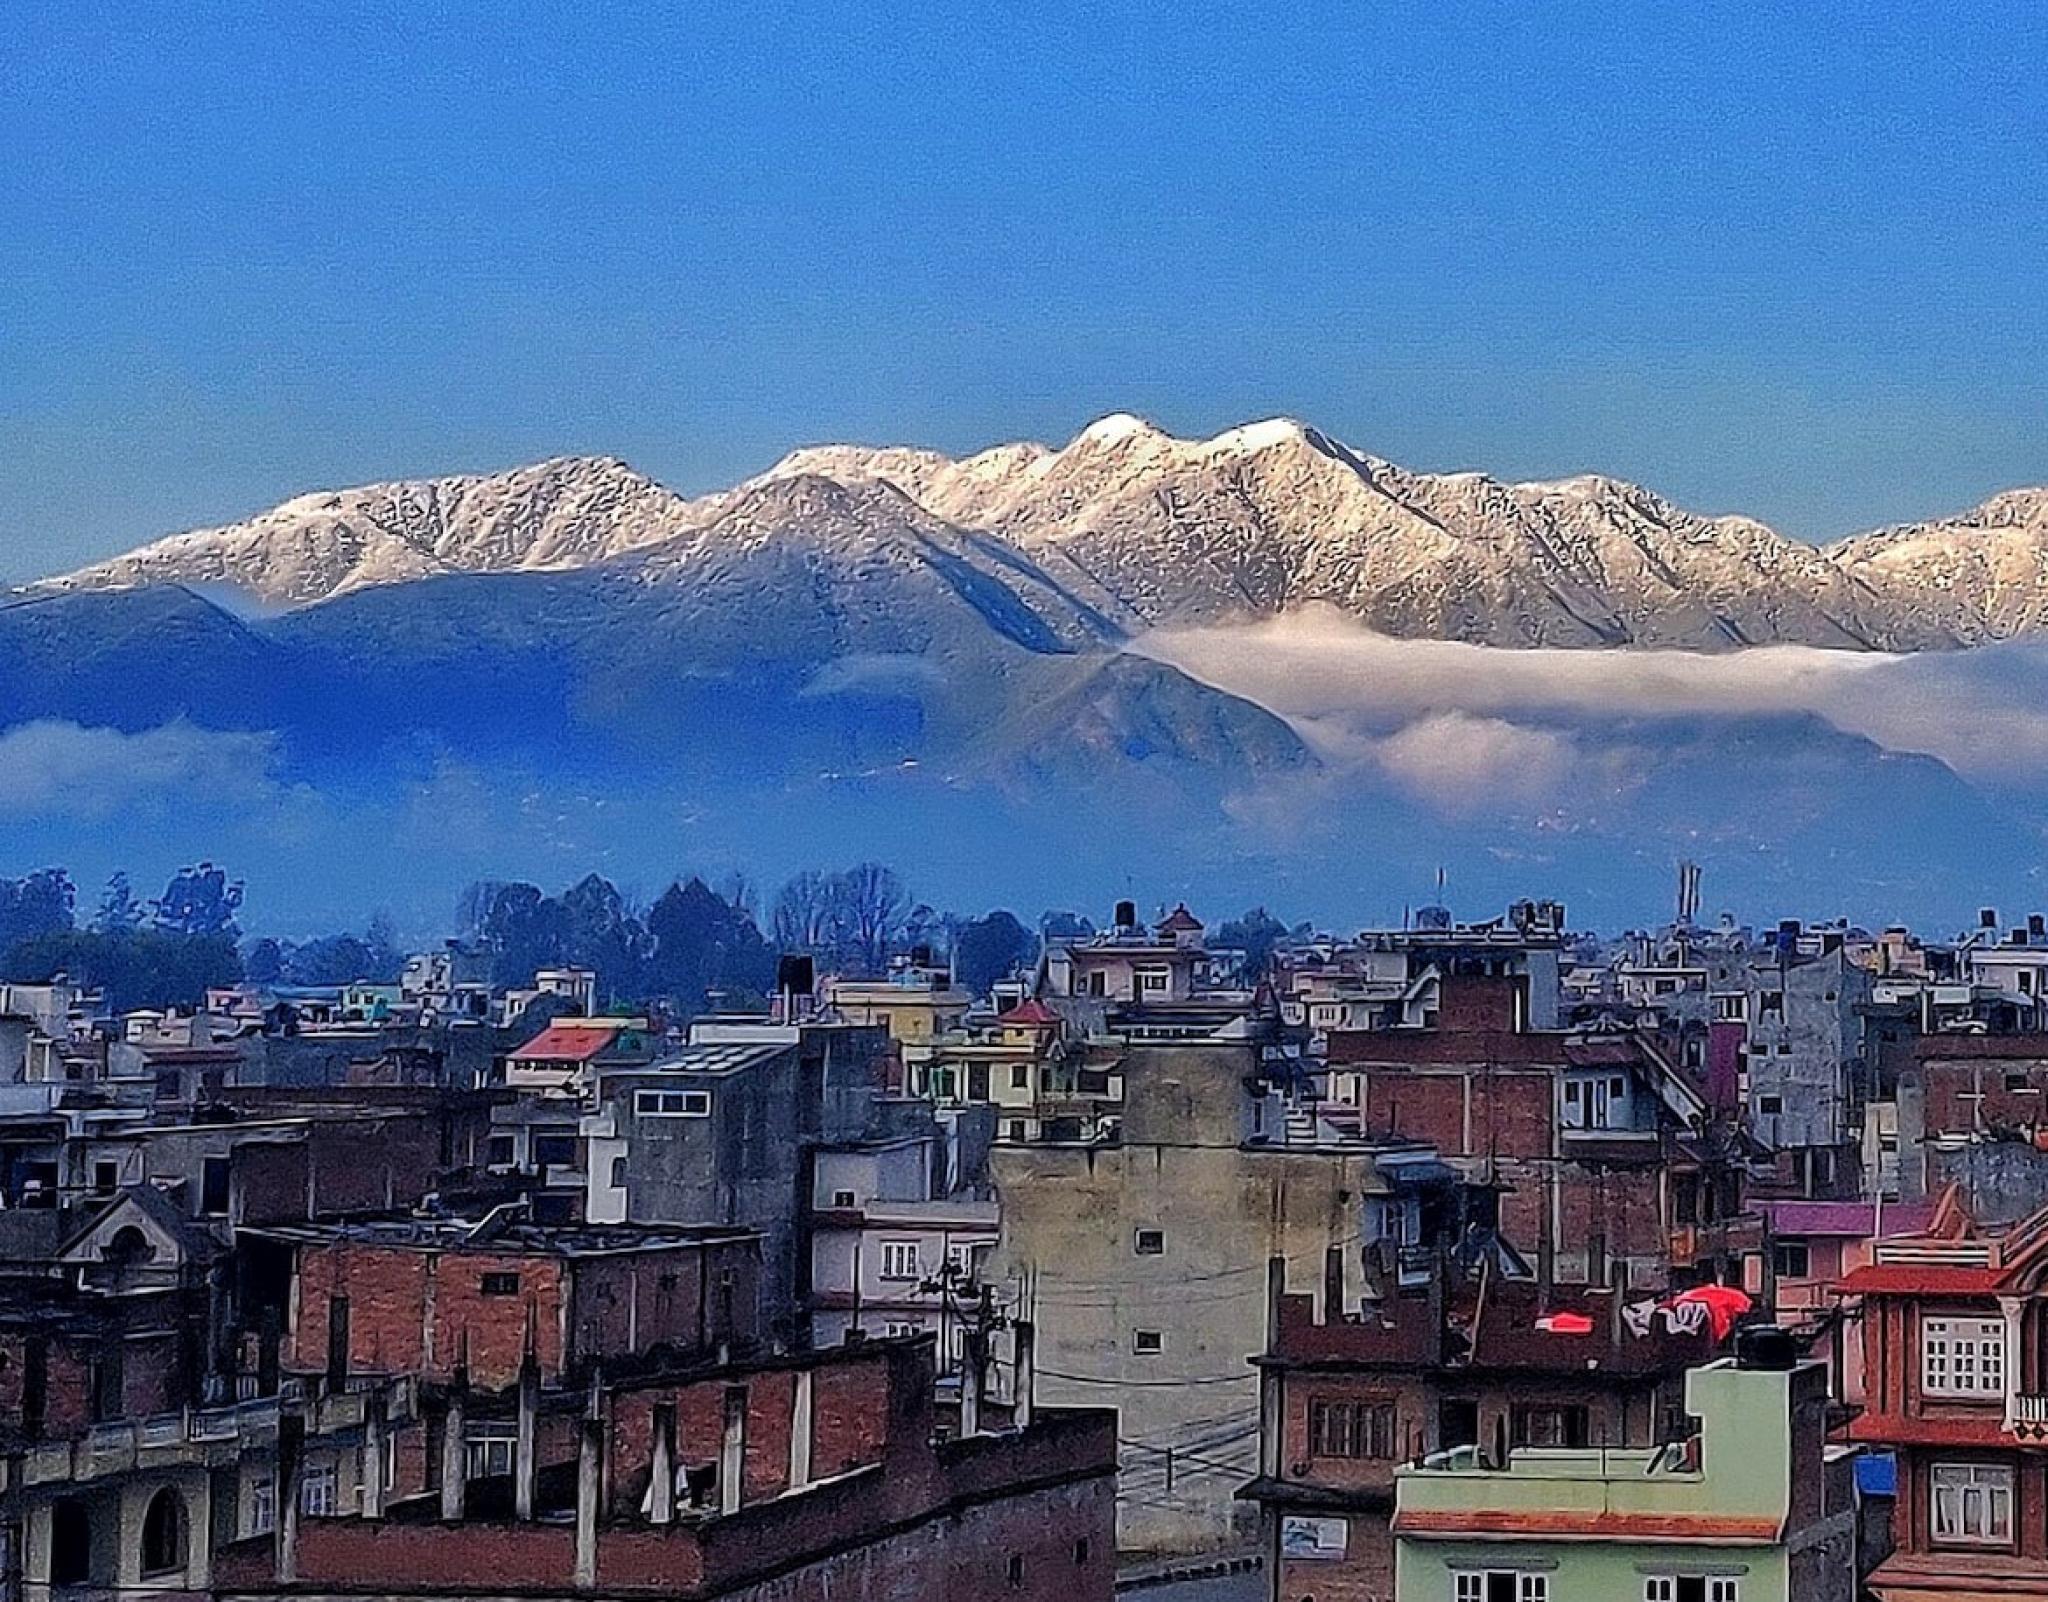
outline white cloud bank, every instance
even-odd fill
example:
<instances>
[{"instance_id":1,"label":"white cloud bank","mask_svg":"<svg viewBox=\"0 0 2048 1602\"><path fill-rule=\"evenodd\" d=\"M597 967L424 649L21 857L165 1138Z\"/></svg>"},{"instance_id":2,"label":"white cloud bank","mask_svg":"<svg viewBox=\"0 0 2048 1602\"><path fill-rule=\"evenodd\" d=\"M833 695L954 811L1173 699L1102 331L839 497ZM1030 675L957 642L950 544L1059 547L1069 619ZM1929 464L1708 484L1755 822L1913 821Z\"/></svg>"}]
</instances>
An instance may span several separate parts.
<instances>
[{"instance_id":1,"label":"white cloud bank","mask_svg":"<svg viewBox=\"0 0 2048 1602\"><path fill-rule=\"evenodd\" d=\"M0 732L0 815L105 819L140 804L183 805L195 811L216 806L259 803L275 794L269 776L272 752L269 735L207 731L180 721L137 733L60 721L37 721Z\"/></svg>"},{"instance_id":2,"label":"white cloud bank","mask_svg":"<svg viewBox=\"0 0 2048 1602\"><path fill-rule=\"evenodd\" d=\"M1523 650L1379 636L1325 607L1249 626L1163 631L1145 636L1135 648L1288 719L1327 760L1366 767L1417 795L1483 797L1489 804L1535 804L1605 742L1588 732L1604 720L1808 715L1892 751L1928 754L1980 784L2015 787L2048 777L2048 647L2016 642L1965 652L1892 655L1778 646L1718 654L1663 650Z\"/></svg>"}]
</instances>

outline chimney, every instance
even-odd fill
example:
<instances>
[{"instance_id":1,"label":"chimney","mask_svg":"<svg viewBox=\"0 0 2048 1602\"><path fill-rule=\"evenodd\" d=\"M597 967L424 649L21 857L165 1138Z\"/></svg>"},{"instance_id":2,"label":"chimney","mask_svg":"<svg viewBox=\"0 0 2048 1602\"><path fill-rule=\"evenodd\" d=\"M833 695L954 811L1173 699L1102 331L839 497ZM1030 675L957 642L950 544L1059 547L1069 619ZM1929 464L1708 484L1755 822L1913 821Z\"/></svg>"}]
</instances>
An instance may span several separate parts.
<instances>
[{"instance_id":1,"label":"chimney","mask_svg":"<svg viewBox=\"0 0 2048 1602\"><path fill-rule=\"evenodd\" d=\"M597 1576L597 1544L601 1494L604 1427L602 1418L592 1415L579 1420L574 1586L585 1591L595 1587Z\"/></svg>"},{"instance_id":2,"label":"chimney","mask_svg":"<svg viewBox=\"0 0 2048 1602\"><path fill-rule=\"evenodd\" d=\"M1019 1430L1028 1429L1032 1425L1035 1401L1035 1324L1029 1320L1017 1320L1013 1326L1014 1364L1012 1386L1012 1424Z\"/></svg>"},{"instance_id":3,"label":"chimney","mask_svg":"<svg viewBox=\"0 0 2048 1602\"><path fill-rule=\"evenodd\" d=\"M465 1514L467 1457L466 1442L466 1398L468 1379L466 1366L458 1366L452 1380L445 1409L441 1464L440 1515L443 1522L460 1522Z\"/></svg>"},{"instance_id":4,"label":"chimney","mask_svg":"<svg viewBox=\"0 0 2048 1602\"><path fill-rule=\"evenodd\" d=\"M807 1367L796 1372L792 1408L788 1478L789 1490L800 1490L811 1482L812 1473L814 1414L814 1370Z\"/></svg>"},{"instance_id":5,"label":"chimney","mask_svg":"<svg viewBox=\"0 0 2048 1602\"><path fill-rule=\"evenodd\" d=\"M654 1404L652 1412L652 1452L650 1468L649 1520L658 1527L672 1523L675 1509L675 1462L676 1406L672 1400Z\"/></svg>"},{"instance_id":6,"label":"chimney","mask_svg":"<svg viewBox=\"0 0 2048 1602\"><path fill-rule=\"evenodd\" d=\"M748 1389L743 1385L725 1387L724 1413L719 1476L720 1511L725 1517L737 1513L742 1506L745 1459Z\"/></svg>"},{"instance_id":7,"label":"chimney","mask_svg":"<svg viewBox=\"0 0 2048 1602\"><path fill-rule=\"evenodd\" d=\"M537 1421L540 1403L541 1379L536 1353L529 1347L522 1361L518 1377L514 1472L515 1517L522 1522L533 1519L537 1474Z\"/></svg>"}]
</instances>

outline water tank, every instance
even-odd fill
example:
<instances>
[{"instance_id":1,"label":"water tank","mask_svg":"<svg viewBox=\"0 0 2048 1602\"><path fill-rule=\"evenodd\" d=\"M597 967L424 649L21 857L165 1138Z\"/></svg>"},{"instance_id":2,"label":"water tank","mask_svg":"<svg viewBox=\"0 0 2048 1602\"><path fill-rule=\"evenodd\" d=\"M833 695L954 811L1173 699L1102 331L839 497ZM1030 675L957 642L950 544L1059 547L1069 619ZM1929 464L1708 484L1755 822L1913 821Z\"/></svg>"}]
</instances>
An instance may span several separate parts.
<instances>
[{"instance_id":1,"label":"water tank","mask_svg":"<svg viewBox=\"0 0 2048 1602\"><path fill-rule=\"evenodd\" d=\"M1120 931L1127 931L1135 927L1137 919L1135 902L1128 900L1120 900L1115 904L1114 915L1114 927Z\"/></svg>"},{"instance_id":2,"label":"water tank","mask_svg":"<svg viewBox=\"0 0 2048 1602\"><path fill-rule=\"evenodd\" d=\"M815 984L813 958L807 954L783 954L778 961L776 988L778 993L809 995Z\"/></svg>"},{"instance_id":3,"label":"water tank","mask_svg":"<svg viewBox=\"0 0 2048 1602\"><path fill-rule=\"evenodd\" d=\"M1774 1325L1754 1325L1737 1330L1735 1346L1737 1366L1741 1369L1780 1372L1790 1371L1798 1365L1799 1349L1796 1339L1787 1331Z\"/></svg>"}]
</instances>

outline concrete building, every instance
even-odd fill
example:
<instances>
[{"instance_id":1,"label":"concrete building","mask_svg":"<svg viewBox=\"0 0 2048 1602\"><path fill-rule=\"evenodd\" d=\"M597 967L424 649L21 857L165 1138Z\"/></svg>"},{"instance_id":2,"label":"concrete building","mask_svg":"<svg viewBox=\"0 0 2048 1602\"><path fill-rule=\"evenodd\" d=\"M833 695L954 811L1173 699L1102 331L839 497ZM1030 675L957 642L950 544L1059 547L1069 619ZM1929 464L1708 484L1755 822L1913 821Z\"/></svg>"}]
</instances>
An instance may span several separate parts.
<instances>
[{"instance_id":1,"label":"concrete building","mask_svg":"<svg viewBox=\"0 0 2048 1602\"><path fill-rule=\"evenodd\" d=\"M1203 945L1204 926L1181 904L1150 928L1138 922L1134 903L1118 902L1111 929L1085 938L1051 945L1045 955L1041 994L1054 998L1078 998L1141 1005L1165 1005L1189 1001L1210 986L1209 962Z\"/></svg>"},{"instance_id":2,"label":"concrete building","mask_svg":"<svg viewBox=\"0 0 2048 1602\"><path fill-rule=\"evenodd\" d=\"M1362 1204L1379 1185L1375 1148L1358 1141L1291 1145L1269 1074L1270 1030L1251 1029L1240 1015L1224 1037L1127 1042L1122 1050L1123 1114L1113 1137L1088 1143L998 1144L991 1156L1003 1230L987 1274L1009 1312L1039 1329L1039 1389L1052 1403L1117 1407L1123 1440L1118 1541L1127 1551L1157 1554L1250 1545L1257 1537L1257 1512L1234 1495L1257 1471L1258 1383L1245 1359L1263 1348L1268 1262L1283 1259L1288 1288L1336 1305L1356 1306L1363 1285Z\"/></svg>"},{"instance_id":3,"label":"concrete building","mask_svg":"<svg viewBox=\"0 0 2048 1602\"><path fill-rule=\"evenodd\" d=\"M999 1207L991 1197L964 1192L947 1194L945 1155L932 1136L912 1135L892 1140L818 1149L813 1158L810 1231L811 1343L819 1348L840 1344L854 1331L890 1337L934 1333L941 1375L954 1372L964 1353L965 1337L977 1316L985 1262L998 1240Z\"/></svg>"},{"instance_id":4,"label":"concrete building","mask_svg":"<svg viewBox=\"0 0 2048 1602\"><path fill-rule=\"evenodd\" d=\"M1760 1357L1761 1341L1741 1355L1692 1370L1686 1379L1686 1411L1700 1421L1696 1436L1646 1448L1524 1446L1490 1466L1470 1447L1436 1455L1398 1472L1395 1481L1396 1596L1400 1602L1572 1602L1579 1597L1651 1602L1850 1602L1857 1596L1858 1502L1850 1454L1826 1444L1827 1379L1819 1366ZM1305 1570L1335 1532L1304 1519L1291 1538Z\"/></svg>"}]
</instances>

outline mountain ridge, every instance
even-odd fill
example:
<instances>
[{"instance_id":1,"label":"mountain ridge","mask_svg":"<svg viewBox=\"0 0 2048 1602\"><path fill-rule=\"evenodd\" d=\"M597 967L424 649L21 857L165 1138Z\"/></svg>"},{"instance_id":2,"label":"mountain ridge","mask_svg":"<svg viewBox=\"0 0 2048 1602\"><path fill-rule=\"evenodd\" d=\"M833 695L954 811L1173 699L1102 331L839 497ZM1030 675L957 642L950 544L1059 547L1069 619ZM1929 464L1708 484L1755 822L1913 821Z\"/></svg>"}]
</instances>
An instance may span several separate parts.
<instances>
[{"instance_id":1,"label":"mountain ridge","mask_svg":"<svg viewBox=\"0 0 2048 1602\"><path fill-rule=\"evenodd\" d=\"M641 585L688 584L750 558L786 585L803 572L831 572L825 589L894 566L947 571L973 589L992 575L1021 611L986 589L992 626L1015 626L1051 648L1086 648L1155 627L1263 620L1311 603L1333 606L1382 634L1511 646L1654 647L1719 650L1783 643L1898 651L1956 648L2048 628L2048 488L2006 489L1959 513L1808 546L1746 516L1693 514L1646 487L1599 473L1513 483L1475 472L1426 473L1359 451L1296 419L1272 418L1190 441L1125 412L1095 420L1062 447L1015 441L960 457L913 446L806 445L729 489L685 498L615 457L559 457L498 473L397 481L301 495L243 522L179 533L32 588L103 589L162 583L233 586L272 606L304 607L358 591L461 573L616 572Z\"/></svg>"}]
</instances>

